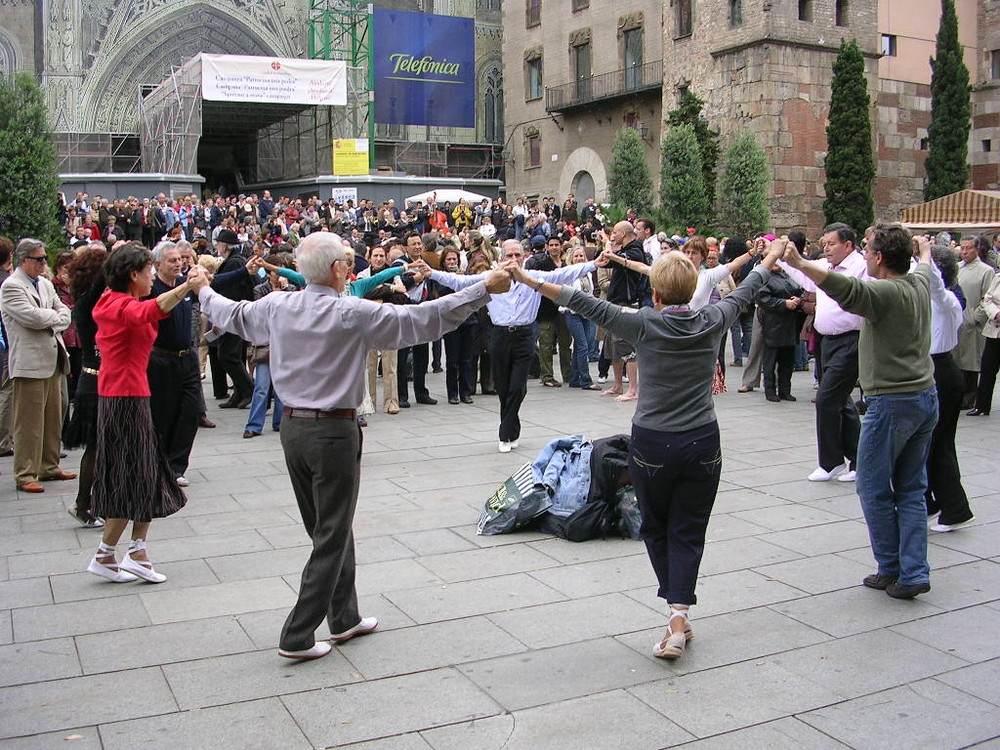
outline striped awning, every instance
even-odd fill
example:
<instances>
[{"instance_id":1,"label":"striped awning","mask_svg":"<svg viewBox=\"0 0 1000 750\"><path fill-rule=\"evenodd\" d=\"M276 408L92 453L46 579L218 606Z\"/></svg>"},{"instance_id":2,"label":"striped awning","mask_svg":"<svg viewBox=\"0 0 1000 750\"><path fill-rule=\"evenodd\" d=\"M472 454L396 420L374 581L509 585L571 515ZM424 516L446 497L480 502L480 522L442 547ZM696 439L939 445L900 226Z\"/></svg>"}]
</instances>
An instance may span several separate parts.
<instances>
[{"instance_id":1,"label":"striped awning","mask_svg":"<svg viewBox=\"0 0 1000 750\"><path fill-rule=\"evenodd\" d=\"M964 190L901 210L900 221L910 227L938 227L947 228L974 225L982 227L1000 227L1000 191Z\"/></svg>"}]
</instances>

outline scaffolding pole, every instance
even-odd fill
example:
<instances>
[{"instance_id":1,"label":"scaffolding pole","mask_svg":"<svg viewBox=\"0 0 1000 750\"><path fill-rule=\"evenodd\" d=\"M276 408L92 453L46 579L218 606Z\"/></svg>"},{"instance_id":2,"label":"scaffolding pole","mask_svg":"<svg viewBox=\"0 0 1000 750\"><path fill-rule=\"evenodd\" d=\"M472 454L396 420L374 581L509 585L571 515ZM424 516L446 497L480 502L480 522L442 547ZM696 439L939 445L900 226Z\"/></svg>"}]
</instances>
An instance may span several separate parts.
<instances>
[{"instance_id":1,"label":"scaffolding pole","mask_svg":"<svg viewBox=\"0 0 1000 750\"><path fill-rule=\"evenodd\" d=\"M372 20L373 4L364 0L310 0L308 51L311 59L344 60L348 66L362 72L353 91L349 91L348 105L342 110L330 107L331 137L359 137L363 132L369 143L369 169L375 169L374 62L372 47Z\"/></svg>"}]
</instances>

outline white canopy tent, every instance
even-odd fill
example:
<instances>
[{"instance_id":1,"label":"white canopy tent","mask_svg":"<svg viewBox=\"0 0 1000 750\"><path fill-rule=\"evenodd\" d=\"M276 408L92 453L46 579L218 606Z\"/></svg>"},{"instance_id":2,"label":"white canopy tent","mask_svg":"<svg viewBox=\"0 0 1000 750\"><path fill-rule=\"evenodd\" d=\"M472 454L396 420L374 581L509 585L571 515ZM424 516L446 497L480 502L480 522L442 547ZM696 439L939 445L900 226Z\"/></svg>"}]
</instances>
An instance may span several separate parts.
<instances>
[{"instance_id":1,"label":"white canopy tent","mask_svg":"<svg viewBox=\"0 0 1000 750\"><path fill-rule=\"evenodd\" d=\"M426 203L431 199L435 199L440 205L448 201L454 205L464 198L468 204L480 203L483 199L492 200L487 196L478 194L467 190L450 188L430 190L404 198L404 203L409 202L417 202Z\"/></svg>"}]
</instances>

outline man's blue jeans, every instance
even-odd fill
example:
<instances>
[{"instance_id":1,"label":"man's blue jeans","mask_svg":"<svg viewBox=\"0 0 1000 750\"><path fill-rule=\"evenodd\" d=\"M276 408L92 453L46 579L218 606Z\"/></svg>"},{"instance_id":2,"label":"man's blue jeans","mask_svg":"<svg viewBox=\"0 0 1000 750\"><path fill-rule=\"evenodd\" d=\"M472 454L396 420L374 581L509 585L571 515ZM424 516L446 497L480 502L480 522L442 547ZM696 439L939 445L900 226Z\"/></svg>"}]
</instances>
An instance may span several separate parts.
<instances>
[{"instance_id":1,"label":"man's blue jeans","mask_svg":"<svg viewBox=\"0 0 1000 750\"><path fill-rule=\"evenodd\" d=\"M571 313L565 313L565 322L573 338L572 356L569 382L568 386L585 388L591 386L593 382L589 369L589 360L590 348L589 341L590 335L596 331L596 324L581 316Z\"/></svg>"},{"instance_id":2,"label":"man's blue jeans","mask_svg":"<svg viewBox=\"0 0 1000 750\"><path fill-rule=\"evenodd\" d=\"M248 419L245 430L261 433L266 419L271 383L269 363L257 363L254 370L254 386ZM274 408L272 422L274 430L279 430L281 422L283 405L275 392L274 397Z\"/></svg>"},{"instance_id":3,"label":"man's blue jeans","mask_svg":"<svg viewBox=\"0 0 1000 750\"><path fill-rule=\"evenodd\" d=\"M872 548L880 575L897 577L901 585L929 583L929 567L927 559L926 463L932 433L937 420L937 395L935 387L918 392L864 397L868 408L862 420L858 449L856 486L868 528Z\"/></svg>"}]
</instances>

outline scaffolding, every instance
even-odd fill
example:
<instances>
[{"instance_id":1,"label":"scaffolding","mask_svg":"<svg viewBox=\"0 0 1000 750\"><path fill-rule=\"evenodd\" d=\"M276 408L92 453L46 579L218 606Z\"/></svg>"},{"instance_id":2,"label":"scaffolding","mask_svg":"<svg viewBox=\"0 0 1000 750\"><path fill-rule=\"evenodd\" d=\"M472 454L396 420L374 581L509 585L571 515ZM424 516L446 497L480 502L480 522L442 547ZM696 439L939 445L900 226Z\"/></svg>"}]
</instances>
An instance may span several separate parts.
<instances>
[{"instance_id":1,"label":"scaffolding","mask_svg":"<svg viewBox=\"0 0 1000 750\"><path fill-rule=\"evenodd\" d=\"M172 66L169 77L161 84L155 87L141 86L139 93L139 116L142 171L151 173L197 174L198 147L202 132L201 59L197 56L180 66Z\"/></svg>"},{"instance_id":2,"label":"scaffolding","mask_svg":"<svg viewBox=\"0 0 1000 750\"><path fill-rule=\"evenodd\" d=\"M367 138L369 142L369 169L375 169L374 64L372 49L372 3L365 0L310 0L308 48L309 57L315 59L342 60L349 66L347 106L330 111L330 142L334 138Z\"/></svg>"}]
</instances>

